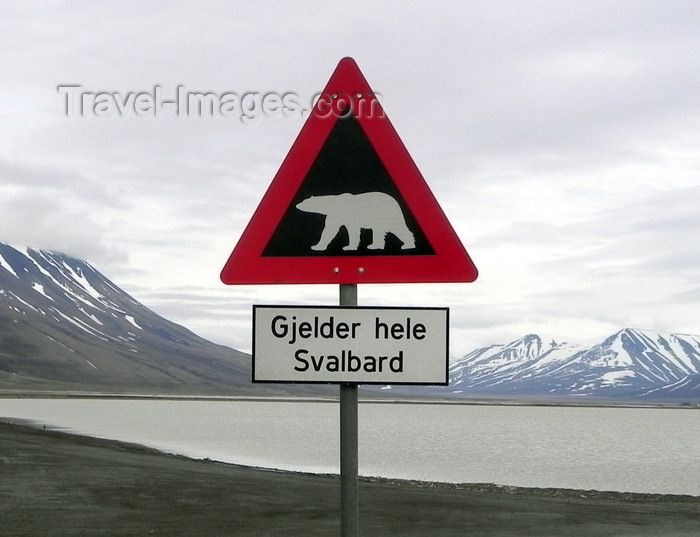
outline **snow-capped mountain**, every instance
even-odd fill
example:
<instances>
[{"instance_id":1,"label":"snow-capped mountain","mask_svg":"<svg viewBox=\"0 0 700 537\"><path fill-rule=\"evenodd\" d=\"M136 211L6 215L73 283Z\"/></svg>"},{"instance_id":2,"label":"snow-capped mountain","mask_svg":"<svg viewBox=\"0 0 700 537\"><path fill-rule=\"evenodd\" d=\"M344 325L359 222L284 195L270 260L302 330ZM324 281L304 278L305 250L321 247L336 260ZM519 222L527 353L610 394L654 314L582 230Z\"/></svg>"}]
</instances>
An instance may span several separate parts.
<instances>
[{"instance_id":1,"label":"snow-capped mountain","mask_svg":"<svg viewBox=\"0 0 700 537\"><path fill-rule=\"evenodd\" d=\"M50 389L75 389L138 390L161 389L201 393L207 391L228 392L250 388L250 357L232 349L214 344L159 316L135 300L86 262L60 253L12 246L0 243L0 388L9 389L43 388Z\"/></svg>"},{"instance_id":2,"label":"snow-capped mountain","mask_svg":"<svg viewBox=\"0 0 700 537\"><path fill-rule=\"evenodd\" d=\"M57 252L9 246L0 242L0 390L21 390L170 391L181 393L299 392L297 387L250 384L251 356L204 340L184 328L161 317L138 302L86 262ZM594 397L675 401L700 404L700 336L658 333L646 330L624 329L593 345L559 342L530 335L507 344L480 348L450 363L450 386L420 392L440 395L511 397ZM393 393L414 394L412 389L396 389Z\"/></svg>"},{"instance_id":3,"label":"snow-capped mountain","mask_svg":"<svg viewBox=\"0 0 700 537\"><path fill-rule=\"evenodd\" d=\"M661 333L627 328L614 334L597 344L586 346L578 344L551 341L546 344L538 335L529 335L506 345L496 345L478 349L453 362L450 368L452 393L469 394L512 395L600 396L605 397L631 396L655 399L700 400L700 336Z\"/></svg>"}]
</instances>

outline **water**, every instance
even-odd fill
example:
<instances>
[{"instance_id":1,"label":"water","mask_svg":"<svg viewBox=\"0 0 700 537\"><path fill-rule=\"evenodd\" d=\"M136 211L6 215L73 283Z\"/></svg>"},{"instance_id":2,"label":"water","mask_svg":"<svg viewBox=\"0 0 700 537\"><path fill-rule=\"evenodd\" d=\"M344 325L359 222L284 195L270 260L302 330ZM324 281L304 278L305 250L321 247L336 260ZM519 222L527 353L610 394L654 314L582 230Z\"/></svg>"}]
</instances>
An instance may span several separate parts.
<instances>
[{"instance_id":1,"label":"water","mask_svg":"<svg viewBox=\"0 0 700 537\"><path fill-rule=\"evenodd\" d=\"M532 487L550 487L700 495L700 412L690 409L492 406L427 404L359 404L360 473L364 475L451 482L483 482ZM338 403L210 400L54 399L0 399L0 417L27 419L84 434L144 444L167 452L240 464L325 473L338 473L339 433Z\"/></svg>"}]
</instances>

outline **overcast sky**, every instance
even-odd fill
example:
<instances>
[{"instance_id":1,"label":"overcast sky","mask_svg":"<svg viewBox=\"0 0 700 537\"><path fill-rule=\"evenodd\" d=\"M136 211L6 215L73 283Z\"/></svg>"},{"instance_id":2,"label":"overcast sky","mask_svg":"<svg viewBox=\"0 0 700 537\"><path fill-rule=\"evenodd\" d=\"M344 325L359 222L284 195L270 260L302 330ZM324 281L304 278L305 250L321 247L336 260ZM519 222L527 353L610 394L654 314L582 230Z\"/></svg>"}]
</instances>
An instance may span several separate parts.
<instances>
[{"instance_id":1,"label":"overcast sky","mask_svg":"<svg viewBox=\"0 0 700 537\"><path fill-rule=\"evenodd\" d=\"M451 354L462 355L481 345L506 342L528 333L569 340L602 338L624 327L700 334L700 4L697 0L380 2L331 3L325 2L0 2L0 241L62 251L85 259L151 309L213 341L248 351L251 344L252 303L338 304L337 286L224 286L218 275L306 119L300 114L262 115L251 121L232 115L180 117L167 105L157 115L87 107L82 113L67 109L67 100L76 92L119 95L159 92L164 100L172 100L180 87L189 92L293 94L304 107L322 89L342 56L354 57L480 272L477 282L466 284L364 285L359 288L360 305L451 307Z\"/></svg>"}]
</instances>

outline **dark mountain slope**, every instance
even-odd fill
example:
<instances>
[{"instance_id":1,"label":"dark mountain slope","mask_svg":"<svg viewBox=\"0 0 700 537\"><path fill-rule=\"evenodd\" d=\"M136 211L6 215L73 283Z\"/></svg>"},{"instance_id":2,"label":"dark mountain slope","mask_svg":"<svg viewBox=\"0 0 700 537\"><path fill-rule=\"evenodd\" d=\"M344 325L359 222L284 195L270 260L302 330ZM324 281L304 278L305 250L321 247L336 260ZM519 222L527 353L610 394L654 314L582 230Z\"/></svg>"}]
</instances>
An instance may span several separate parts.
<instances>
[{"instance_id":1,"label":"dark mountain slope","mask_svg":"<svg viewBox=\"0 0 700 537\"><path fill-rule=\"evenodd\" d=\"M251 389L249 355L207 341L188 330L157 315L120 289L88 263L56 252L12 247L0 242L0 388L46 387L86 389L169 390L193 393L210 392L231 393Z\"/></svg>"}]
</instances>

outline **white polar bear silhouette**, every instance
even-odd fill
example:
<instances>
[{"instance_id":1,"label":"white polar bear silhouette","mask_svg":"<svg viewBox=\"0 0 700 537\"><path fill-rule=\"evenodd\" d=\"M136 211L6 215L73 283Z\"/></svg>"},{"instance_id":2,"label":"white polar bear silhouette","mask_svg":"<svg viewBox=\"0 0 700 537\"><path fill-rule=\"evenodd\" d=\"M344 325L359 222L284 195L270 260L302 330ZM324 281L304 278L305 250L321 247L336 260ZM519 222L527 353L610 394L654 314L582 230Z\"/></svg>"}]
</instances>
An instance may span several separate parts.
<instances>
[{"instance_id":1,"label":"white polar bear silhouette","mask_svg":"<svg viewBox=\"0 0 700 537\"><path fill-rule=\"evenodd\" d=\"M305 212L326 215L325 225L318 243L312 246L311 250L320 251L325 250L343 226L347 229L350 242L342 249L348 251L357 250L360 244L361 229L368 229L372 231L372 242L367 248L373 250L384 249L386 245L386 235L390 233L396 236L402 243L401 249L415 249L415 239L413 233L408 229L401 208L395 199L389 195L381 192L368 192L357 194L346 193L335 195L310 196L297 204L296 208Z\"/></svg>"}]
</instances>

